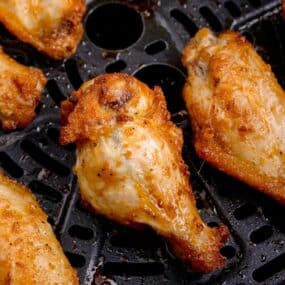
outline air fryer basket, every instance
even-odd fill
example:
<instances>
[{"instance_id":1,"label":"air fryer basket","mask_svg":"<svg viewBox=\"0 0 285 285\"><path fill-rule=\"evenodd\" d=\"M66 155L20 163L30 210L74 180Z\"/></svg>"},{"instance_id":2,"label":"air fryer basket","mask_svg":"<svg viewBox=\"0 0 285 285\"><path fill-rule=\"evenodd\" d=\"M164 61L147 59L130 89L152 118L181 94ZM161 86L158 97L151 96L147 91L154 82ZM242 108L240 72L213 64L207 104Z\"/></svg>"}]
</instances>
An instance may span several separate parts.
<instances>
[{"instance_id":1,"label":"air fryer basket","mask_svg":"<svg viewBox=\"0 0 285 285\"><path fill-rule=\"evenodd\" d=\"M69 259L78 272L82 284L122 284L126 285L147 284L212 284L246 285L253 284L285 284L285 209L267 197L262 195L243 184L213 169L196 156L191 143L191 130L180 92L185 80L185 72L180 63L181 49L200 27L209 26L216 32L231 28L241 31L256 47L265 60L270 63L281 84L285 87L285 25L280 14L280 0L182 0L108 1L90 0L88 4L88 10L84 23L86 32L76 54L63 62L55 62L38 53L31 47L18 41L1 26L0 43L7 52L23 63L37 66L43 69L49 79L36 119L27 129L8 133L0 131L0 164L6 174L30 187L49 216L49 221L52 225ZM221 252L228 260L226 268L208 275L199 275L186 272L181 264L169 252L164 241L150 230L140 232L117 225L85 210L80 203L76 179L71 172L75 159L75 147L71 145L63 147L58 144L59 128L59 105L72 91L78 89L83 82L105 72L125 72L134 75L151 86L157 84L163 86L174 123L183 128L185 139L184 158L190 168L191 178L199 209L203 218L211 227L224 222L231 230L231 237Z\"/></svg>"}]
</instances>

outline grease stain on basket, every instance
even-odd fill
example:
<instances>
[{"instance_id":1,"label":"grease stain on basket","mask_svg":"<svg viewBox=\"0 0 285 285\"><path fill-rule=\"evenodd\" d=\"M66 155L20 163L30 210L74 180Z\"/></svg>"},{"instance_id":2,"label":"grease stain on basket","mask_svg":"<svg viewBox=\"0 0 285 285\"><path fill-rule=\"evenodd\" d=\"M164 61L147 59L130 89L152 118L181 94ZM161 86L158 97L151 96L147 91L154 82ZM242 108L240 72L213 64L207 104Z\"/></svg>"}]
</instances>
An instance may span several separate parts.
<instances>
[{"instance_id":1,"label":"grease stain on basket","mask_svg":"<svg viewBox=\"0 0 285 285\"><path fill-rule=\"evenodd\" d=\"M161 0L148 0L144 1L136 0L128 0L128 2L127 3L133 8L144 15L146 17L151 17L157 7L161 6Z\"/></svg>"},{"instance_id":2,"label":"grease stain on basket","mask_svg":"<svg viewBox=\"0 0 285 285\"><path fill-rule=\"evenodd\" d=\"M181 4L179 5L186 6L188 1L188 0L179 0L177 1Z\"/></svg>"},{"instance_id":3,"label":"grease stain on basket","mask_svg":"<svg viewBox=\"0 0 285 285\"><path fill-rule=\"evenodd\" d=\"M116 59L119 55L120 54L114 51L104 50L101 54L103 59Z\"/></svg>"},{"instance_id":4,"label":"grease stain on basket","mask_svg":"<svg viewBox=\"0 0 285 285\"><path fill-rule=\"evenodd\" d=\"M94 275L93 280L91 284L92 285L119 285L115 281L109 278L102 274L102 268L104 264L104 259L106 259L102 256L97 260L99 260L98 264L97 264L93 270L94 270Z\"/></svg>"}]
</instances>

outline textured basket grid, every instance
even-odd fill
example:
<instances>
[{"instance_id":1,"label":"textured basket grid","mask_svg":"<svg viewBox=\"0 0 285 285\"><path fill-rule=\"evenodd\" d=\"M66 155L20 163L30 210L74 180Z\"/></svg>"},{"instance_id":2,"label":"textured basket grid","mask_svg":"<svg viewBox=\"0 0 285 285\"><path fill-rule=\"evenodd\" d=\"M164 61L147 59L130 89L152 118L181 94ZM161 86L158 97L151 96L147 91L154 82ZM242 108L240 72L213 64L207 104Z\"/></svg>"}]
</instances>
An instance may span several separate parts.
<instances>
[{"instance_id":1,"label":"textured basket grid","mask_svg":"<svg viewBox=\"0 0 285 285\"><path fill-rule=\"evenodd\" d=\"M54 62L39 54L32 48L18 41L1 26L0 41L6 51L23 63L42 67L49 79L36 119L27 129L10 133L0 132L0 164L7 174L30 187L49 216L49 220L62 244L69 259L78 271L82 284L91 284L94 276L96 284L109 284L114 280L119 284L240 284L285 284L285 249L284 244L285 238L284 209L272 201L246 186L213 169L197 158L192 147L190 126L180 94L184 81L185 72L180 63L181 49L200 27L209 26L216 32L229 28L233 28L242 32L253 42L266 61L270 62L281 84L285 86L285 47L284 24L280 16L280 1L258 0L196 0L181 1L165 0L161 1L147 0L143 6L140 1L88 1L88 12L85 20L86 34L75 55L64 62ZM72 174L72 166L75 160L75 146L62 147L58 144L59 126L59 104L74 90L78 89L83 82L101 73L122 72L133 74L150 85L158 84L163 87L174 122L183 129L185 138L184 157L190 168L193 187L197 200L197 205L204 220L213 226L224 222L231 230L231 237L222 252L228 259L227 268L209 275L200 276L185 272L177 260L172 257L162 239L150 231L139 232L116 225L85 210L80 204L76 180ZM96 28L92 26L92 16L98 12L98 8L106 5L114 12L120 3L126 5L132 11L139 10L138 19L142 24L140 37L126 48L118 51L106 50L97 46L91 37ZM137 33L136 26L127 33ZM113 21L106 17L104 21ZM112 39L107 43L112 45Z\"/></svg>"}]
</instances>

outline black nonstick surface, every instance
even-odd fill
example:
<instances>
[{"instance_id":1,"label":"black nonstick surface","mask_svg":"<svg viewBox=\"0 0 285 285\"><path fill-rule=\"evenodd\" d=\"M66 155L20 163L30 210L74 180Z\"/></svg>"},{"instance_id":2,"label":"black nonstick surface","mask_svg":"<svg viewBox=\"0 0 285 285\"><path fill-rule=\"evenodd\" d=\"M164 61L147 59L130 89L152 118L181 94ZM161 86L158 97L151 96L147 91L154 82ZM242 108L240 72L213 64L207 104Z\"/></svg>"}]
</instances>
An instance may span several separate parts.
<instances>
[{"instance_id":1,"label":"black nonstick surface","mask_svg":"<svg viewBox=\"0 0 285 285\"><path fill-rule=\"evenodd\" d=\"M18 41L1 26L0 31L0 43L7 52L23 63L40 67L44 70L49 80L40 105L36 119L27 129L8 133L0 131L0 164L6 174L30 187L49 216L50 221L69 259L78 272L82 284L154 284L224 284L233 285L266 284L285 284L285 209L270 199L210 167L196 157L191 144L191 130L180 93L185 80L185 72L180 63L181 49L200 27L208 26L217 32L230 28L241 31L256 47L265 60L271 64L281 84L285 87L285 25L280 15L280 1L260 0L187 0L103 1L95 0L88 3L88 10L85 20L85 34L76 54L63 62L55 62L36 52L33 48ZM186 272L181 264L172 256L163 240L150 230L140 232L122 227L86 211L80 204L76 180L72 173L72 166L75 160L75 149L73 145L63 147L58 144L59 126L59 104L74 90L78 89L83 82L105 72L125 72L134 75L151 86L157 84L163 87L174 122L184 130L185 139L184 158L190 168L192 182L197 201L197 205L203 218L211 227L224 222L231 231L231 237L221 252L228 260L226 269L206 275L199 275Z\"/></svg>"}]
</instances>

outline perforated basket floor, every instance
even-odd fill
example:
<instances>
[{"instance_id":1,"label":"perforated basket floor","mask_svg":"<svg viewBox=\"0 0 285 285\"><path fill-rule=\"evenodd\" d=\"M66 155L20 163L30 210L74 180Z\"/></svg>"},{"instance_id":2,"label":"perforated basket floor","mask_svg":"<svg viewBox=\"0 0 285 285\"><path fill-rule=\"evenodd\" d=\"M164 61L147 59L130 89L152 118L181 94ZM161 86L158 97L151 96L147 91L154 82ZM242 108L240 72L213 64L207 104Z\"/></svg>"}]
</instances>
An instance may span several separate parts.
<instances>
[{"instance_id":1,"label":"perforated basket floor","mask_svg":"<svg viewBox=\"0 0 285 285\"><path fill-rule=\"evenodd\" d=\"M209 26L216 32L229 28L239 30L253 42L266 61L270 63L281 84L285 87L285 25L280 16L280 1L258 0L184 0L109 1L95 1L89 1L88 12L85 19L85 34L76 54L64 62L55 62L39 54L32 48L18 41L1 26L0 42L7 52L25 64L38 66L44 70L49 79L36 119L27 129L10 133L0 132L0 164L7 174L30 187L49 216L50 221L70 261L77 270L82 284L152 284L228 284L232 285L267 284L285 284L285 209L261 194L213 169L197 158L192 148L190 127L180 93L184 80L185 71L180 64L181 49L200 27ZM163 87L173 119L184 130L185 138L184 157L190 168L193 186L197 199L197 205L205 221L212 225L224 223L231 229L231 238L221 252L229 259L226 268L212 274L200 276L185 272L182 265L169 253L162 239L150 231L139 232L116 225L85 210L80 205L77 185L71 169L75 159L75 146L62 147L58 145L59 123L59 105L73 90L78 89L82 82L102 73L115 71L133 74L151 86L157 84Z\"/></svg>"}]
</instances>

